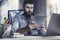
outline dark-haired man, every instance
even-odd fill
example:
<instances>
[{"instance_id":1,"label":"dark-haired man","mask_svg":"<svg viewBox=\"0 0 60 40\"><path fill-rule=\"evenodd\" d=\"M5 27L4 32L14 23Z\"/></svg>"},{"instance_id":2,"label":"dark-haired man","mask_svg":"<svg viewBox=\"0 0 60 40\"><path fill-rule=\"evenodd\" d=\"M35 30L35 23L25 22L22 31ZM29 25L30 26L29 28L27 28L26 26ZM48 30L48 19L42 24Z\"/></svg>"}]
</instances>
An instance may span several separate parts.
<instances>
[{"instance_id":1,"label":"dark-haired man","mask_svg":"<svg viewBox=\"0 0 60 40\"><path fill-rule=\"evenodd\" d=\"M32 0L25 0L23 4L23 8L24 10L23 14L20 14L14 17L16 18L12 19L15 21L12 23L11 32L12 33L18 32L22 34L29 34L27 32L33 29L34 27L29 26L33 19L34 13L33 14L34 6L34 1ZM32 25L35 26L35 25L36 24Z\"/></svg>"},{"instance_id":2,"label":"dark-haired man","mask_svg":"<svg viewBox=\"0 0 60 40\"><path fill-rule=\"evenodd\" d=\"M20 13L14 17L15 18L11 20L13 21L11 28L11 32L10 30L11 34L18 33L26 35L31 35L31 30L35 29L36 27L36 23L33 21L34 17L34 12L33 14L34 8L34 4L35 4L34 0L25 0L23 4L23 6L24 12L22 14ZM38 33L36 32L32 33L34 34Z\"/></svg>"}]
</instances>

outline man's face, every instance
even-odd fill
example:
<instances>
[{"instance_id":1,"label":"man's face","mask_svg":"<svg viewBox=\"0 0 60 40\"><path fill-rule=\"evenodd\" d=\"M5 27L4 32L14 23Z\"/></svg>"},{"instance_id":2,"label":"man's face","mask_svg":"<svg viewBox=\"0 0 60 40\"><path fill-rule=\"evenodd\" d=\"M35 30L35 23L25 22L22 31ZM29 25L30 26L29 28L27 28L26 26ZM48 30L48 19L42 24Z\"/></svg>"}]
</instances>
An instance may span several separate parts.
<instances>
[{"instance_id":1,"label":"man's face","mask_svg":"<svg viewBox=\"0 0 60 40\"><path fill-rule=\"evenodd\" d=\"M32 4L26 4L25 7L25 12L29 14L33 13L33 11L34 5Z\"/></svg>"}]
</instances>

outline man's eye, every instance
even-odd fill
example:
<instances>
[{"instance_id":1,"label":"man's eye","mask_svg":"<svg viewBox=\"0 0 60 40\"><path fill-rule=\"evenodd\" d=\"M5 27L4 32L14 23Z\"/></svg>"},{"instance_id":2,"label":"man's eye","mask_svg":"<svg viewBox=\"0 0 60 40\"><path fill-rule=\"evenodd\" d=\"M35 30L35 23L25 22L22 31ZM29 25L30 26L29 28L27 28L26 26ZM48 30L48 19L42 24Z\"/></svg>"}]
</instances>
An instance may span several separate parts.
<instances>
[{"instance_id":1,"label":"man's eye","mask_svg":"<svg viewBox=\"0 0 60 40\"><path fill-rule=\"evenodd\" d=\"M30 7L25 7L28 8Z\"/></svg>"}]
</instances>

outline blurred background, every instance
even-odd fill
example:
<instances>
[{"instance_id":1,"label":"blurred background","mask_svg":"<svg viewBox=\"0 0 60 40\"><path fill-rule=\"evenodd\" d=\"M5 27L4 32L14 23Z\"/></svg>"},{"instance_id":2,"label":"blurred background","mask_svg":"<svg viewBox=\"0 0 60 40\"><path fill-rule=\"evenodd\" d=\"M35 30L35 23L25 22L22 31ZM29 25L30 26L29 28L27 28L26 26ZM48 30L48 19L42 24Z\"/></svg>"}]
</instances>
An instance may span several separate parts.
<instances>
[{"instance_id":1,"label":"blurred background","mask_svg":"<svg viewBox=\"0 0 60 40\"><path fill-rule=\"evenodd\" d=\"M45 25L45 29L47 29L48 26L49 24L52 13L57 13L57 14L60 14L60 0L35 0L36 1L35 8L34 8L35 18L37 18L38 17L38 20L36 20L38 24L41 23ZM8 19L8 12L9 10L19 10L19 9L23 9L23 2L24 2L24 0L0 0L0 24L4 24L4 21L5 19L4 18ZM39 18L42 18L43 21L40 22L40 19ZM44 21L44 22L43 22Z\"/></svg>"},{"instance_id":2,"label":"blurred background","mask_svg":"<svg viewBox=\"0 0 60 40\"><path fill-rule=\"evenodd\" d=\"M0 3L0 16L1 18L0 18L0 22L2 24L4 23L4 18L8 19L8 12L9 10L20 10L20 9L23 9L23 2L24 2L24 0L1 0L0 2L2 2ZM38 20L36 20L39 25L40 23L45 25L45 28L47 27L47 20L46 19L47 19L47 13L46 13L46 0L38 0L39 1L35 0L36 2L34 10L35 18L37 18L38 17ZM39 20L41 18L43 21L40 22L40 20ZM43 22L44 21L44 22Z\"/></svg>"}]
</instances>

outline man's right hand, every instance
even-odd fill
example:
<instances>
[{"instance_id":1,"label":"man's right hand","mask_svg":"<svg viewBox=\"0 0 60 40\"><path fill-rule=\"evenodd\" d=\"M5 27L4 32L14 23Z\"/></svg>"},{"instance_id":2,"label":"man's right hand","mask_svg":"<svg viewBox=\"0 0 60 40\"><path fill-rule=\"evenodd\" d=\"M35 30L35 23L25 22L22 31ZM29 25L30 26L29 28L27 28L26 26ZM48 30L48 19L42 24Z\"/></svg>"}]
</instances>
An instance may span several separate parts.
<instances>
[{"instance_id":1,"label":"man's right hand","mask_svg":"<svg viewBox=\"0 0 60 40\"><path fill-rule=\"evenodd\" d=\"M36 24L34 23L29 23L29 27L31 30L35 28L36 28Z\"/></svg>"}]
</instances>

